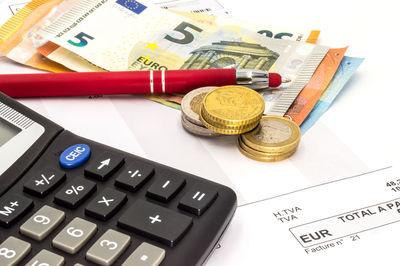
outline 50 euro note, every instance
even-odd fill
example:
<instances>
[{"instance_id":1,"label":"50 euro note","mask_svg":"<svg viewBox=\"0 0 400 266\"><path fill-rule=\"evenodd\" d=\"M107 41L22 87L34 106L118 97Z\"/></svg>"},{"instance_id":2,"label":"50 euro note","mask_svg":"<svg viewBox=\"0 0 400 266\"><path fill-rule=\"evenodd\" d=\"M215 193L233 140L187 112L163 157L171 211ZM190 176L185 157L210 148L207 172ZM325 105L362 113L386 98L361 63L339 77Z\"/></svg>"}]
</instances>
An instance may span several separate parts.
<instances>
[{"instance_id":1,"label":"50 euro note","mask_svg":"<svg viewBox=\"0 0 400 266\"><path fill-rule=\"evenodd\" d=\"M336 72L329 85L315 105L312 110L307 117L303 122L300 127L303 134L325 113L350 79L353 75L364 59L355 57L344 56Z\"/></svg>"}]
</instances>

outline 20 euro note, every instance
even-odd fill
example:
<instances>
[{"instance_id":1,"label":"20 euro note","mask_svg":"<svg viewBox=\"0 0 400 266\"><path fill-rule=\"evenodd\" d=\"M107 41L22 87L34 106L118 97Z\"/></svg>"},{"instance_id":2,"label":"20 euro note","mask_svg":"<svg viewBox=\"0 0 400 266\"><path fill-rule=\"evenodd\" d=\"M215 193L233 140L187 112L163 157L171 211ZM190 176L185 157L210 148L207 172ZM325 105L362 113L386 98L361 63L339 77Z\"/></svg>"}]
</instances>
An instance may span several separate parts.
<instances>
[{"instance_id":1,"label":"20 euro note","mask_svg":"<svg viewBox=\"0 0 400 266\"><path fill-rule=\"evenodd\" d=\"M348 81L352 76L365 58L361 58L344 56L331 82L314 107L310 113L301 125L300 128L303 134L326 112L335 99L340 93Z\"/></svg>"}]
</instances>

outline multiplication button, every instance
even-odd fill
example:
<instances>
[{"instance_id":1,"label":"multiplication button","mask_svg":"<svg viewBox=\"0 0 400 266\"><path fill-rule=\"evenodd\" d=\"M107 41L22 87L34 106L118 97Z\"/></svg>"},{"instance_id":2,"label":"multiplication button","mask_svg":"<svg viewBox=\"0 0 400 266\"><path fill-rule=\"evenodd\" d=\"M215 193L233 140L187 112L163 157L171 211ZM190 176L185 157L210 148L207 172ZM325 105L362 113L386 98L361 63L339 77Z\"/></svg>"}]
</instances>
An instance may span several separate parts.
<instances>
[{"instance_id":1,"label":"multiplication button","mask_svg":"<svg viewBox=\"0 0 400 266\"><path fill-rule=\"evenodd\" d=\"M51 168L47 168L47 169L33 173L28 174L33 177L24 185L24 191L32 195L43 198L47 195L66 179L65 173L57 169Z\"/></svg>"},{"instance_id":2,"label":"multiplication button","mask_svg":"<svg viewBox=\"0 0 400 266\"><path fill-rule=\"evenodd\" d=\"M122 206L127 200L126 194L110 188L105 188L102 192L97 194L97 195L88 205L85 210L85 214L96 218L102 220L107 220L115 214Z\"/></svg>"}]
</instances>

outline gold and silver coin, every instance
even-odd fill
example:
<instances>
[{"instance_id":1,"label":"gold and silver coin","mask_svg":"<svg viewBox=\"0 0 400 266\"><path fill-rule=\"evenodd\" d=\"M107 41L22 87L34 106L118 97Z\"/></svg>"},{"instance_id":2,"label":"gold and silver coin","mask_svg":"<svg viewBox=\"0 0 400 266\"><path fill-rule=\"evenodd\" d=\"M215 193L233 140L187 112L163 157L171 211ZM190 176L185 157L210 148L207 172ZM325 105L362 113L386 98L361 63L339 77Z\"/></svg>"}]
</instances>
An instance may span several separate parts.
<instances>
[{"instance_id":1,"label":"gold and silver coin","mask_svg":"<svg viewBox=\"0 0 400 266\"><path fill-rule=\"evenodd\" d=\"M200 120L199 116L202 103L203 99L206 95L209 92L218 87L214 87L211 86L207 87L203 87L193 90L185 95L182 100L181 105L182 111L182 115L184 115L185 119L190 122L200 126L203 126L203 124Z\"/></svg>"},{"instance_id":2,"label":"gold and silver coin","mask_svg":"<svg viewBox=\"0 0 400 266\"><path fill-rule=\"evenodd\" d=\"M297 148L301 137L301 132L297 124L287 118L276 116L263 116L260 121L259 125L253 130L240 136L238 141L239 149L243 154L252 159L262 161L270 162L283 160L293 155Z\"/></svg>"},{"instance_id":3,"label":"gold and silver coin","mask_svg":"<svg viewBox=\"0 0 400 266\"><path fill-rule=\"evenodd\" d=\"M221 134L215 132L203 126L200 126L192 122L186 119L188 118L186 117L182 114L181 118L181 122L184 129L191 133L195 134L196 135L209 137L214 136L220 136Z\"/></svg>"},{"instance_id":4,"label":"gold and silver coin","mask_svg":"<svg viewBox=\"0 0 400 266\"><path fill-rule=\"evenodd\" d=\"M210 91L204 98L201 106L200 115L200 120L206 127L215 132L228 135L241 134L249 131L258 125L264 111L264 101L261 95L251 89L240 86L223 86Z\"/></svg>"}]
</instances>

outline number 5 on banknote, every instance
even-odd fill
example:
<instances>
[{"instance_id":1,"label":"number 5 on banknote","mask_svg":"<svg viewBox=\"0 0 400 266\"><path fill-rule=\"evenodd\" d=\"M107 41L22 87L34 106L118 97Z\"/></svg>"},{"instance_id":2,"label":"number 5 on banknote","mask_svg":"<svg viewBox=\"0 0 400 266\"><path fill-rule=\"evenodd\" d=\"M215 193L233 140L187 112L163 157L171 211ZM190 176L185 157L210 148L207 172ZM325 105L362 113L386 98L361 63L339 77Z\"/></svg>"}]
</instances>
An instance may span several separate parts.
<instances>
[{"instance_id":1,"label":"number 5 on banknote","mask_svg":"<svg viewBox=\"0 0 400 266\"><path fill-rule=\"evenodd\" d=\"M173 30L181 33L185 36L184 37L183 39L178 39L173 37L169 35L166 36L165 39L178 44L187 44L191 43L194 39L194 38L193 34L189 31L188 32L187 28L190 28L198 32L202 32L203 30L196 26L186 22L183 22L181 23Z\"/></svg>"},{"instance_id":2,"label":"number 5 on banknote","mask_svg":"<svg viewBox=\"0 0 400 266\"><path fill-rule=\"evenodd\" d=\"M78 42L78 43L71 40L68 40L68 44L69 43L75 46L79 47L83 47L87 45L88 44L88 40L85 39L85 37L91 40L92 40L95 38L85 33L81 32L75 36L73 36L81 42Z\"/></svg>"}]
</instances>

